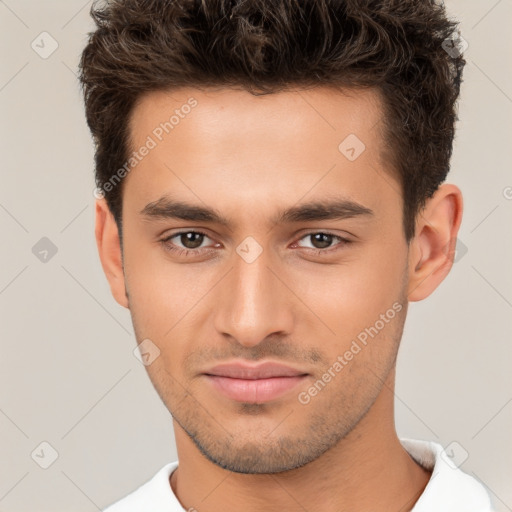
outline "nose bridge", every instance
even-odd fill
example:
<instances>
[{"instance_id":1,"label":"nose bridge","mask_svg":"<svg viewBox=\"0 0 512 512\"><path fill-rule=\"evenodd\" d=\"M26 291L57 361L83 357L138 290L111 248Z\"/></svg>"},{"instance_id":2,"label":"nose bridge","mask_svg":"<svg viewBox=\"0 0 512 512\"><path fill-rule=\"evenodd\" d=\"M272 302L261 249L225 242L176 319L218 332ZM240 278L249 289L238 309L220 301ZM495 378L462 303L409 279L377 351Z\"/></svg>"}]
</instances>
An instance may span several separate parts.
<instances>
[{"instance_id":1,"label":"nose bridge","mask_svg":"<svg viewBox=\"0 0 512 512\"><path fill-rule=\"evenodd\" d=\"M272 259L270 250L263 248L249 237L238 246L236 252L233 256L233 268L228 274L221 302L216 305L216 325L219 332L230 335L241 344L248 346L253 346L264 340L269 335L276 332L288 331L291 327L291 311L286 309L286 304L290 302L283 300L283 295L282 285L272 271Z\"/></svg>"}]
</instances>

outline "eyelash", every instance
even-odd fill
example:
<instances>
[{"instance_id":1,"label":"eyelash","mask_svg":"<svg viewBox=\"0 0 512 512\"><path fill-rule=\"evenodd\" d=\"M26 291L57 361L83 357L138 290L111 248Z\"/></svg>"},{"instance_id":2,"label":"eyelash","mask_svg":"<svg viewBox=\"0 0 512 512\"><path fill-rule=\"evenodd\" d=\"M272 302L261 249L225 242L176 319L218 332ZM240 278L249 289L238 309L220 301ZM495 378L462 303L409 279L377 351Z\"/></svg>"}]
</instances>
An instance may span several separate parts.
<instances>
[{"instance_id":1,"label":"eyelash","mask_svg":"<svg viewBox=\"0 0 512 512\"><path fill-rule=\"evenodd\" d=\"M173 234L161 240L164 249L178 256L183 256L187 257L190 255L197 255L203 253L205 249L207 253L213 249L206 249L208 248L190 249L180 248L170 243L170 240L181 235L191 233L199 234L209 238L208 234L199 230L189 230L187 231L181 231ZM322 234L331 236L339 241L340 243L333 247L325 249L318 249L306 248L309 252L313 252L316 255L323 255L338 251L344 246L353 242L350 240L326 231L313 231L303 235L299 240L299 241L309 236L317 234Z\"/></svg>"}]
</instances>

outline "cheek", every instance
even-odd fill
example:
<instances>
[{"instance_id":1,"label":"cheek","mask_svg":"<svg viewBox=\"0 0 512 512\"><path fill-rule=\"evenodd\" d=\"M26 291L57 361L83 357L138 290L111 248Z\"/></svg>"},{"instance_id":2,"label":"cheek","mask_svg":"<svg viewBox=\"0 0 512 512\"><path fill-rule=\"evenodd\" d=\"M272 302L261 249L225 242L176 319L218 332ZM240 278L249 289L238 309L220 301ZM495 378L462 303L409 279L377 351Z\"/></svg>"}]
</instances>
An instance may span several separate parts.
<instances>
[{"instance_id":1,"label":"cheek","mask_svg":"<svg viewBox=\"0 0 512 512\"><path fill-rule=\"evenodd\" d=\"M180 401L180 386L174 382L173 378L177 378L179 382L183 381L181 363L190 349L190 339L195 339L190 327L194 322L194 305L198 300L190 289L183 273L171 271L170 267L160 268L134 256L126 258L126 279L129 292L129 306L136 338L139 344L142 340L149 339L158 347L159 355L155 361L146 367L149 376L162 397L167 397L174 393L179 397L175 400Z\"/></svg>"},{"instance_id":2,"label":"cheek","mask_svg":"<svg viewBox=\"0 0 512 512\"><path fill-rule=\"evenodd\" d=\"M135 327L141 336L152 338L166 344L171 340L175 348L180 339L173 339L173 335L179 333L181 339L184 331L189 324L194 322L194 318L200 309L201 300L212 287L215 280L216 274L200 266L188 265L179 265L170 263L161 249L154 247L136 247L127 245L125 252L125 259L124 263L126 284L129 295L129 305Z\"/></svg>"},{"instance_id":3,"label":"cheek","mask_svg":"<svg viewBox=\"0 0 512 512\"><path fill-rule=\"evenodd\" d=\"M168 330L172 325L172 318L169 313L175 312L180 302L183 291L182 283L179 282L179 275L171 273L172 267L165 267L153 256L157 252L152 248L137 247L128 243L125 249L124 265L126 285L129 296L129 303L131 314L136 317L139 328L147 329L151 326L152 335L155 336L167 326Z\"/></svg>"},{"instance_id":4,"label":"cheek","mask_svg":"<svg viewBox=\"0 0 512 512\"><path fill-rule=\"evenodd\" d=\"M342 264L319 269L314 275L298 275L294 278L297 288L297 294L333 331L339 345L344 345L365 329L374 325L383 316L395 318L396 311L405 307L404 301L406 268L406 252L389 248L380 250L370 251Z\"/></svg>"}]
</instances>

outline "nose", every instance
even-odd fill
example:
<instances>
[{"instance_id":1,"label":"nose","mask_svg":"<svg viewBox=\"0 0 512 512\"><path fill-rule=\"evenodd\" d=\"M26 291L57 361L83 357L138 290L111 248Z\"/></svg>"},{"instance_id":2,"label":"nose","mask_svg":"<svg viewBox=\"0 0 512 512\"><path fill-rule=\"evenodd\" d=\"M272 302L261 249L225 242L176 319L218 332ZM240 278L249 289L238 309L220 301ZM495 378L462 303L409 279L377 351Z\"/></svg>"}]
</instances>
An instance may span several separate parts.
<instances>
[{"instance_id":1,"label":"nose","mask_svg":"<svg viewBox=\"0 0 512 512\"><path fill-rule=\"evenodd\" d=\"M277 276L278 272L272 266L271 258L268 250L264 250L254 261L242 258L237 252L233 258L233 267L222 282L215 306L215 327L219 333L230 337L245 347L255 347L269 336L278 334L282 335L291 334L293 323L293 317L291 293Z\"/></svg>"}]
</instances>

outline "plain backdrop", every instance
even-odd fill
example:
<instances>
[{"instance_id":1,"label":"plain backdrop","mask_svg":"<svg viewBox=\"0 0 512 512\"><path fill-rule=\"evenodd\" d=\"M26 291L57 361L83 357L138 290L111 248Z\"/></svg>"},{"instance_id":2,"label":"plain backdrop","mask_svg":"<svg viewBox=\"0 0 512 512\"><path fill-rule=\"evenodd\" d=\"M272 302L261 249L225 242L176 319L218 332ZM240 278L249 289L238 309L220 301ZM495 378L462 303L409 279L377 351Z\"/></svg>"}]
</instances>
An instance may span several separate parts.
<instances>
[{"instance_id":1,"label":"plain backdrop","mask_svg":"<svg viewBox=\"0 0 512 512\"><path fill-rule=\"evenodd\" d=\"M79 0L0 0L1 60L0 74L1 144L0 226L1 238L0 292L1 323L0 374L0 508L1 512L95 511L120 498L150 478L163 464L176 459L171 418L153 388L142 364L134 357L135 342L129 314L112 299L98 259L93 234L93 147L85 120L76 74L78 59L92 25L89 15L90 2ZM498 511L512 510L512 378L511 374L512 304L512 178L511 169L512 75L511 0L451 0L446 3L450 13L461 21L462 35L469 45L450 180L460 186L466 199L456 264L446 281L424 302L411 304L398 362L396 396L396 419L399 436L433 440L451 449L462 469L480 479L488 488Z\"/></svg>"}]
</instances>

